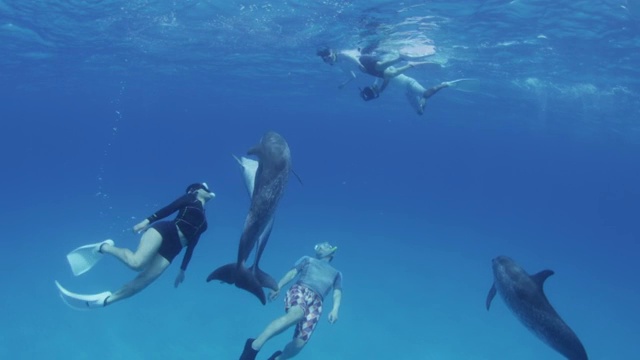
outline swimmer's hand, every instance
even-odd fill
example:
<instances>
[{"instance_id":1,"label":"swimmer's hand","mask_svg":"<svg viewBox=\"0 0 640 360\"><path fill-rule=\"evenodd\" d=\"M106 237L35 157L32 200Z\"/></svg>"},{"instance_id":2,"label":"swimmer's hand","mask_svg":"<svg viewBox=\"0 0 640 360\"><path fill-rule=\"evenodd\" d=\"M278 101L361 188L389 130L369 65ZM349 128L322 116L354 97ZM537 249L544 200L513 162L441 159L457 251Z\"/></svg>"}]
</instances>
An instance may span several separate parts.
<instances>
[{"instance_id":1,"label":"swimmer's hand","mask_svg":"<svg viewBox=\"0 0 640 360\"><path fill-rule=\"evenodd\" d=\"M174 287L176 288L183 282L185 278L185 274L184 270L181 269L178 274L176 278L174 283Z\"/></svg>"},{"instance_id":2,"label":"swimmer's hand","mask_svg":"<svg viewBox=\"0 0 640 360\"><path fill-rule=\"evenodd\" d=\"M149 224L149 220L147 219L144 220L137 224L133 227L133 232L138 233L145 229Z\"/></svg>"},{"instance_id":3,"label":"swimmer's hand","mask_svg":"<svg viewBox=\"0 0 640 360\"><path fill-rule=\"evenodd\" d=\"M338 311L335 309L331 309L333 310L329 313L328 318L329 323L333 324L334 323L338 320Z\"/></svg>"},{"instance_id":4,"label":"swimmer's hand","mask_svg":"<svg viewBox=\"0 0 640 360\"><path fill-rule=\"evenodd\" d=\"M280 289L279 289L275 291L271 291L269 295L269 299L270 301L274 301L279 295Z\"/></svg>"}]
</instances>

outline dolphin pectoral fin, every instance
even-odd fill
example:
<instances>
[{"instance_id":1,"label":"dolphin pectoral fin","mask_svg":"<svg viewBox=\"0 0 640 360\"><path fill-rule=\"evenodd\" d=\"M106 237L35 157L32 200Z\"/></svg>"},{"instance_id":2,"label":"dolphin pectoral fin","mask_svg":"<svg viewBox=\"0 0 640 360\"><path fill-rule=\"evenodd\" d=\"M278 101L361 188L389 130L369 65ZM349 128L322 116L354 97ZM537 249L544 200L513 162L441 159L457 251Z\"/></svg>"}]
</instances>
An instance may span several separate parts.
<instances>
[{"instance_id":1,"label":"dolphin pectoral fin","mask_svg":"<svg viewBox=\"0 0 640 360\"><path fill-rule=\"evenodd\" d=\"M278 291L278 284L276 280L271 276L267 273L256 267L253 271L258 281L262 287L265 287L270 289L274 291Z\"/></svg>"},{"instance_id":2,"label":"dolphin pectoral fin","mask_svg":"<svg viewBox=\"0 0 640 360\"><path fill-rule=\"evenodd\" d=\"M266 303L266 296L258 279L255 275L252 270L242 266L239 270L235 285L239 288L243 289L255 295L261 302L264 306Z\"/></svg>"},{"instance_id":3,"label":"dolphin pectoral fin","mask_svg":"<svg viewBox=\"0 0 640 360\"><path fill-rule=\"evenodd\" d=\"M495 285L495 283L494 283L489 291L489 292L486 299L486 309L489 310L490 308L491 303L497 292Z\"/></svg>"},{"instance_id":4,"label":"dolphin pectoral fin","mask_svg":"<svg viewBox=\"0 0 640 360\"><path fill-rule=\"evenodd\" d=\"M301 178L295 171L296 170L291 169L291 171L295 176L298 180L300 184L304 186L304 184Z\"/></svg>"},{"instance_id":5,"label":"dolphin pectoral fin","mask_svg":"<svg viewBox=\"0 0 640 360\"><path fill-rule=\"evenodd\" d=\"M220 267L215 270L207 277L206 281L209 282L213 280L219 280L226 283L231 284L236 283L237 279L237 263L231 263Z\"/></svg>"},{"instance_id":6,"label":"dolphin pectoral fin","mask_svg":"<svg viewBox=\"0 0 640 360\"><path fill-rule=\"evenodd\" d=\"M542 271L541 271L531 276L532 280L535 282L542 288L545 281L548 277L554 274L554 271L547 269Z\"/></svg>"}]
</instances>

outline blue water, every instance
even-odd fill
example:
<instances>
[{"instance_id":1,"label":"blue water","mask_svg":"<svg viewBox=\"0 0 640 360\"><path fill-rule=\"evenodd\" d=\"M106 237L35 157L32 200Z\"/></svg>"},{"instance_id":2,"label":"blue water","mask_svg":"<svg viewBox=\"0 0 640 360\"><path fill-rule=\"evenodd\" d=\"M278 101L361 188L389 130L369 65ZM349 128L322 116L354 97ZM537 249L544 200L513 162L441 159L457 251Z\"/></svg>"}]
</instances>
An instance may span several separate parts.
<instances>
[{"instance_id":1,"label":"blue water","mask_svg":"<svg viewBox=\"0 0 640 360\"><path fill-rule=\"evenodd\" d=\"M226 2L207 1L0 1L0 163L3 169L0 190L4 250L1 256L0 359L238 359L245 339L258 334L270 320L283 314L282 299L263 307L253 296L232 286L204 282L210 271L234 259L248 203L239 169L231 154L242 155L269 129L281 133L290 144L294 168L305 184L291 178L261 267L278 279L317 242L328 241L340 246L333 264L344 273L344 296L338 323L327 323L328 310L299 359L415 359L534 360L563 358L525 329L498 298L488 313L483 304L492 282L491 259L500 254L511 256L530 273L549 268L557 273L544 285L549 300L581 339L591 359L639 359L640 290L638 285L640 242L640 80L640 5L637 0L577 1L351 1ZM219 196L207 205L210 228L202 237L181 288L174 289L175 263L150 287L132 298L104 309L78 313L59 299L54 279L76 293L93 293L116 289L135 275L111 257L104 260L89 273L73 278L64 254L80 245L113 237L117 245L135 248L139 240L130 227L180 195L187 183L206 181ZM462 77L477 78L475 89L445 89L430 99L422 118L410 109L400 90L390 88L377 100L363 103L356 90L372 81L364 75L342 90L336 88L343 76L314 56L318 45L351 48L376 41L386 50L433 45L442 69L412 69L408 74L427 86ZM269 341L258 358L263 360L290 340L291 330Z\"/></svg>"}]
</instances>

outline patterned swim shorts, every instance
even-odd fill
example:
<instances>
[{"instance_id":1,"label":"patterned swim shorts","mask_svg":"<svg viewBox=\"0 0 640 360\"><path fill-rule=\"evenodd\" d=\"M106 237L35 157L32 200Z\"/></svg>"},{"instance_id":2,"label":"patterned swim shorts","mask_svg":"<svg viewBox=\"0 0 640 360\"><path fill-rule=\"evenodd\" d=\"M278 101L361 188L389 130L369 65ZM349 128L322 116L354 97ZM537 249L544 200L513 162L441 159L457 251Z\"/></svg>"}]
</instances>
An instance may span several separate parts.
<instances>
[{"instance_id":1,"label":"patterned swim shorts","mask_svg":"<svg viewBox=\"0 0 640 360\"><path fill-rule=\"evenodd\" d=\"M309 340L320 318L322 311L322 298L317 293L305 286L300 284L294 284L287 292L285 300L285 310L287 311L294 306L300 306L304 312L304 317L296 326L294 337L306 342Z\"/></svg>"}]
</instances>

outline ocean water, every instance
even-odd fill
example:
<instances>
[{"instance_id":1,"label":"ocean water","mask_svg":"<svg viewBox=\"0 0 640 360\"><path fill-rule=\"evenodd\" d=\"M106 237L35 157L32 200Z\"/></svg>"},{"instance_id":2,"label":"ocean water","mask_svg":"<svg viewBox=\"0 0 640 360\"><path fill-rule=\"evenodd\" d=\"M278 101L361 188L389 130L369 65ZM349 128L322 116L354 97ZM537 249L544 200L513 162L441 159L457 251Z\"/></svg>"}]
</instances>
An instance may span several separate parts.
<instances>
[{"instance_id":1,"label":"ocean water","mask_svg":"<svg viewBox=\"0 0 640 360\"><path fill-rule=\"evenodd\" d=\"M541 360L563 358L524 328L498 298L487 313L484 300L492 283L491 259L499 254L512 257L531 274L547 268L556 271L544 287L550 302L580 338L592 360L639 359L640 289L638 285L640 242L640 73L640 3L636 0L576 1L271 1L10 1L0 1L0 163L3 169L0 190L3 236L0 272L3 288L0 298L0 359L238 359L246 338L257 336L269 321L284 313L282 298L263 306L251 295L232 286L205 282L211 270L234 260L249 202L238 166L231 155L242 155L270 129L286 137L300 182L291 177L260 267L278 279L303 255L311 255L315 243L328 240L340 247L333 263L344 275L344 294L338 323L328 324L326 312L299 359ZM136 275L112 258L105 258L90 272L74 278L64 256L77 246L112 238L120 246L135 248L140 240L130 227L182 194L187 184L206 180L218 197L207 205L210 226L197 247L183 284L176 290L172 283L180 265L174 264L156 282L136 296L103 309L76 312L61 301L53 280L78 293L113 291ZM410 69L407 74L427 87L457 78L474 78L473 86L444 89L429 100L424 116L418 116L408 105L401 90L391 87L376 101L362 102L357 90L373 80L363 74L343 90L336 87L345 77L314 55L318 46L352 49L375 43L381 50L416 55L434 48L431 59L442 66ZM270 340L257 357L263 360L290 340L292 329Z\"/></svg>"}]
</instances>

